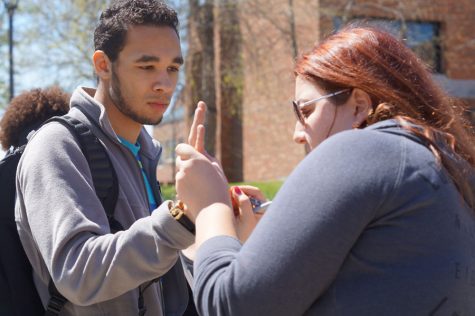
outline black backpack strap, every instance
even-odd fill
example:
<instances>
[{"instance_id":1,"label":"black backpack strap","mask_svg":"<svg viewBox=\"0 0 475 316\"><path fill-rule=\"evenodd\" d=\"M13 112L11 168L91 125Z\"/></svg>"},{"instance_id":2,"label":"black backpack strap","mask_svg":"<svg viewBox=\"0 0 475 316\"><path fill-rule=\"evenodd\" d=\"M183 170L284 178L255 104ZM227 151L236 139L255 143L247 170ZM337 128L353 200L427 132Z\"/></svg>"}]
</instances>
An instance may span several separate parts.
<instances>
[{"instance_id":1,"label":"black backpack strap","mask_svg":"<svg viewBox=\"0 0 475 316\"><path fill-rule=\"evenodd\" d=\"M77 140L82 151L89 165L93 180L95 191L105 210L109 224L112 233L123 230L123 226L114 217L114 212L118 197L118 184L117 175L110 159L103 145L86 124L72 117L66 115L59 117L54 117L45 122L45 124L52 121L61 123L63 126L67 127ZM48 286L50 297L45 314L45 316L57 316L68 300L59 292L51 279Z\"/></svg>"},{"instance_id":2,"label":"black backpack strap","mask_svg":"<svg viewBox=\"0 0 475 316\"><path fill-rule=\"evenodd\" d=\"M161 278L156 278L140 286L139 287L138 307L139 312L138 314L139 316L143 316L146 314L147 310L147 309L144 302L144 294L145 290L149 287L154 283L158 282L160 279Z\"/></svg>"},{"instance_id":3,"label":"black backpack strap","mask_svg":"<svg viewBox=\"0 0 475 316\"><path fill-rule=\"evenodd\" d=\"M97 195L101 202L105 210L109 223L111 232L114 233L124 229L122 225L113 217L118 196L118 182L116 173L111 161L103 145L86 124L72 117L66 115L61 117L53 117L47 122L55 121L60 123L69 129L76 138L85 157L89 165L93 180L94 187Z\"/></svg>"},{"instance_id":4,"label":"black backpack strap","mask_svg":"<svg viewBox=\"0 0 475 316\"><path fill-rule=\"evenodd\" d=\"M48 286L48 291L50 295L50 298L46 307L45 316L55 316L59 315L60 312L63 307L67 302L67 299L62 295L59 292L55 286L53 281L51 279Z\"/></svg>"}]
</instances>

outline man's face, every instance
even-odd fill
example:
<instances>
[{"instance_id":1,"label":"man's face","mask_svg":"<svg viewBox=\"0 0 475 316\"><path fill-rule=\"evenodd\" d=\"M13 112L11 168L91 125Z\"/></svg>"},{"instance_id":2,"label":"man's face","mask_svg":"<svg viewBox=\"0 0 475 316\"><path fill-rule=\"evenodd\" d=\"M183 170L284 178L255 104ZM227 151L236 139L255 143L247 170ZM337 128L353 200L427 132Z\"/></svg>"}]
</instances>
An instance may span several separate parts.
<instances>
[{"instance_id":1,"label":"man's face","mask_svg":"<svg viewBox=\"0 0 475 316\"><path fill-rule=\"evenodd\" d=\"M175 31L169 27L145 26L133 26L128 30L124 47L118 56L117 60L112 63L112 73L109 88L110 98L119 111L126 117L135 123L156 125L160 122L169 104L172 95L177 83L179 69L183 62L180 46L179 39Z\"/></svg>"}]
</instances>

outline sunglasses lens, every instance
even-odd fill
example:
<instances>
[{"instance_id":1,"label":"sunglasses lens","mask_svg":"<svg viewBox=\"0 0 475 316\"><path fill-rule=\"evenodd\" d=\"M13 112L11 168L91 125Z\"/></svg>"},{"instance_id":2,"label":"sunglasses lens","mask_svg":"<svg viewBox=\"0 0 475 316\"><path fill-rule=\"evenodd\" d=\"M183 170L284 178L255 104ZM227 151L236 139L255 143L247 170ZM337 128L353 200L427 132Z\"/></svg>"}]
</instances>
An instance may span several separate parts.
<instances>
[{"instance_id":1,"label":"sunglasses lens","mask_svg":"<svg viewBox=\"0 0 475 316\"><path fill-rule=\"evenodd\" d=\"M304 118L303 120L302 114L297 103L294 101L292 101L293 109L297 119L299 121L303 124L304 122Z\"/></svg>"}]
</instances>

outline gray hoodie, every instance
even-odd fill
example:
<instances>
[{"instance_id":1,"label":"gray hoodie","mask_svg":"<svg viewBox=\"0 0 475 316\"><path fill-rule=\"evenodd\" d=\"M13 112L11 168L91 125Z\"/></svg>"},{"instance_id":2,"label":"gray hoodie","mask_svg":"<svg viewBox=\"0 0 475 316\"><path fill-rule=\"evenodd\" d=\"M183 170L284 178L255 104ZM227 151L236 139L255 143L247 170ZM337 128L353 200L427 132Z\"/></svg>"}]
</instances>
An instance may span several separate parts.
<instances>
[{"instance_id":1,"label":"gray hoodie","mask_svg":"<svg viewBox=\"0 0 475 316\"><path fill-rule=\"evenodd\" d=\"M44 304L48 299L47 285L51 276L57 288L69 300L60 315L138 315L138 286L163 275L161 281L153 284L144 293L147 315L181 315L187 305L187 293L185 280L178 256L178 251L190 245L194 239L193 235L189 232L169 214L166 201L150 214L147 196L141 173L136 160L128 149L121 145L108 120L104 107L93 99L94 90L78 88L72 96L70 115L88 124L107 149L118 177L119 193L114 217L124 226L125 230L111 235L105 212L95 192L88 164L77 143L66 127L56 123L50 123L42 127L31 139L18 166L17 183L16 221L21 241L33 267L36 284ZM139 137L142 163L152 185L157 192L155 171L161 152L160 146L143 129ZM92 124L77 107L86 112L98 125Z\"/></svg>"},{"instance_id":2,"label":"gray hoodie","mask_svg":"<svg viewBox=\"0 0 475 316\"><path fill-rule=\"evenodd\" d=\"M330 137L304 159L287 179L268 210L244 245L230 237L216 237L205 242L197 252L194 269L194 293L197 306L203 315L330 315L393 316L408 315L475 315L475 212L467 206L445 169L437 164L433 154L413 136L389 120L371 126L367 129L342 132ZM467 175L473 175L473 169L467 168ZM467 166L460 161L459 168Z\"/></svg>"}]
</instances>

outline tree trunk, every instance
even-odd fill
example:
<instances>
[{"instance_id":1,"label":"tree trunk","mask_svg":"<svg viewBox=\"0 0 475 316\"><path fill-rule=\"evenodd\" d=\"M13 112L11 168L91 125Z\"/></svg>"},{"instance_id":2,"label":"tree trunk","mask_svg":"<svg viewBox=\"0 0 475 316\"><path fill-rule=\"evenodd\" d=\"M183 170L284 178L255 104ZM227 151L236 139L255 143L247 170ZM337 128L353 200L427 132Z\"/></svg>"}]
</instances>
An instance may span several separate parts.
<instances>
[{"instance_id":1,"label":"tree trunk","mask_svg":"<svg viewBox=\"0 0 475 316\"><path fill-rule=\"evenodd\" d=\"M215 57L214 50L214 21L213 10L214 6L212 0L206 0L202 5L196 0L189 0L189 28L190 50L188 54L187 71L187 81L190 86L189 91L190 100L188 112L191 117L198 101L202 100L206 102L208 109L206 117L206 128L205 143L206 149L211 155L215 155L216 151L216 126L217 116L216 103L215 72L214 61Z\"/></svg>"},{"instance_id":2,"label":"tree trunk","mask_svg":"<svg viewBox=\"0 0 475 316\"><path fill-rule=\"evenodd\" d=\"M243 160L242 113L243 91L242 40L239 18L238 2L231 0L217 0L216 20L217 30L216 34L217 48L217 76L220 83L217 87L217 99L219 119L218 120L218 143L221 162L226 175L231 182L243 181Z\"/></svg>"}]
</instances>

